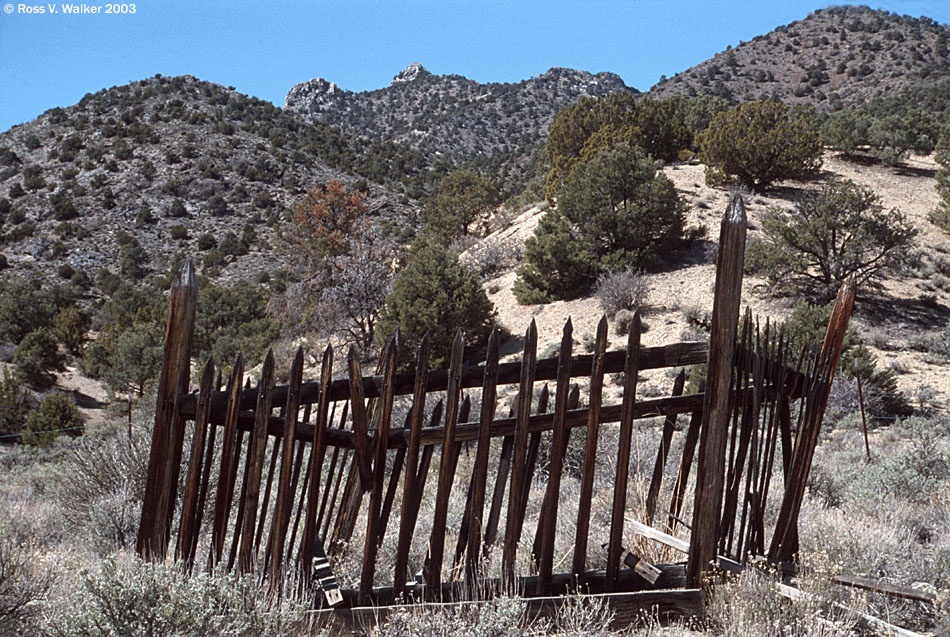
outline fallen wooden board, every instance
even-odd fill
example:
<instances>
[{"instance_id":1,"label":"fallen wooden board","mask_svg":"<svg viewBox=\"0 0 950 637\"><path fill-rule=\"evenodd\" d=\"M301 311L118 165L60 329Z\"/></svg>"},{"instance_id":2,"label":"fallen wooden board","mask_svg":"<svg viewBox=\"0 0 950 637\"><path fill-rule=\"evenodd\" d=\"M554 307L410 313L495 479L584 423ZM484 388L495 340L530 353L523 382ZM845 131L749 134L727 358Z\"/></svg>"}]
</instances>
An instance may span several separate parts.
<instances>
[{"instance_id":1,"label":"fallen wooden board","mask_svg":"<svg viewBox=\"0 0 950 637\"><path fill-rule=\"evenodd\" d=\"M937 598L936 594L907 587L890 584L882 581L870 578L848 575L833 576L832 581L838 584L855 588L883 593L892 596L924 602L931 603L935 602Z\"/></svg>"},{"instance_id":2,"label":"fallen wooden board","mask_svg":"<svg viewBox=\"0 0 950 637\"><path fill-rule=\"evenodd\" d=\"M411 601L421 602L439 600L445 602L471 600L472 594L467 584L461 580L442 583L438 592L427 590L421 582L410 582L398 591L393 587L374 588L370 602L375 606L396 605ZM638 574L631 569L622 569L618 578L618 586L625 592L678 589L685 587L685 577L684 564L654 564L662 572L652 587ZM520 597L526 598L573 594L578 591L577 580L572 573L556 573L552 575L549 590L542 590L540 577L536 575L518 578L516 589ZM587 594L608 593L605 570L588 570L583 574L581 591ZM345 589L341 591L343 596L343 607L350 608L361 606L357 590ZM500 578L489 578L479 581L479 591L502 591Z\"/></svg>"},{"instance_id":3,"label":"fallen wooden board","mask_svg":"<svg viewBox=\"0 0 950 637\"><path fill-rule=\"evenodd\" d=\"M853 613L862 619L867 625L885 635L896 635L899 637L926 637L919 633L902 628L870 615L848 608L842 604L837 602L833 602L834 607ZM777 592L784 597L792 600L803 599L807 599L813 597L808 593L804 592L794 587L779 583L775 583Z\"/></svg>"},{"instance_id":4,"label":"fallen wooden board","mask_svg":"<svg viewBox=\"0 0 950 637\"><path fill-rule=\"evenodd\" d=\"M685 553L689 552L689 543L682 539L667 534L634 520L626 518L637 533ZM921 634L898 627L873 616L846 608L835 601L834 606L853 612L862 618L869 626L886 634L892 634L901 637L923 637ZM796 588L776 582L777 592L789 599L798 599L809 595ZM722 556L718 556L719 567L734 573L740 573L745 570L744 566ZM857 581L863 578L850 578Z\"/></svg>"},{"instance_id":5,"label":"fallen wooden board","mask_svg":"<svg viewBox=\"0 0 950 637\"><path fill-rule=\"evenodd\" d=\"M627 517L626 520L633 528L635 532L643 536L661 543L685 554L689 554L689 541L665 533L631 518ZM717 562L719 567L733 573L738 573L742 571L744 567L740 564L730 559L723 556L717 556Z\"/></svg>"},{"instance_id":6,"label":"fallen wooden board","mask_svg":"<svg viewBox=\"0 0 950 637\"><path fill-rule=\"evenodd\" d=\"M702 594L699 589L671 589L633 592L592 594L572 597L538 597L521 599L525 607L525 619L535 621L555 618L561 606L568 602L574 603L579 599L595 603L604 603L613 613L611 627L619 628L643 619L644 614L666 618L699 616L703 610ZM382 624L394 609L411 608L427 614L442 611L457 611L487 603L486 601L458 601L438 603L434 602L412 604L408 606L367 606L339 609L322 609L311 612L318 625L328 626L332 623L338 629L354 629L369 630Z\"/></svg>"}]
</instances>

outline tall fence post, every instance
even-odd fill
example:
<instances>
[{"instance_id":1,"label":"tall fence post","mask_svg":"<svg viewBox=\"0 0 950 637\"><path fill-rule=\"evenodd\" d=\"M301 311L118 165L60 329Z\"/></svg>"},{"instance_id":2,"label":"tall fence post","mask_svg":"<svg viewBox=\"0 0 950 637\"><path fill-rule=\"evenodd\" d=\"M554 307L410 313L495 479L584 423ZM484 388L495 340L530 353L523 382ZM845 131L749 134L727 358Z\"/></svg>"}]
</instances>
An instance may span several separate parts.
<instances>
[{"instance_id":1,"label":"tall fence post","mask_svg":"<svg viewBox=\"0 0 950 637\"><path fill-rule=\"evenodd\" d=\"M198 290L193 264L189 260L179 271L170 288L170 305L167 321L162 368L159 380L154 426L137 543L137 553L145 559L164 560L174 506L183 444L184 422L175 409L177 396L187 391L189 385L190 365Z\"/></svg>"},{"instance_id":2,"label":"tall fence post","mask_svg":"<svg viewBox=\"0 0 950 637\"><path fill-rule=\"evenodd\" d=\"M721 223L706 386L698 456L694 511L686 575L688 586L696 587L714 562L719 528L724 479L725 451L730 410L730 394L741 293L746 235L746 213L741 195L735 194L731 200Z\"/></svg>"}]
</instances>

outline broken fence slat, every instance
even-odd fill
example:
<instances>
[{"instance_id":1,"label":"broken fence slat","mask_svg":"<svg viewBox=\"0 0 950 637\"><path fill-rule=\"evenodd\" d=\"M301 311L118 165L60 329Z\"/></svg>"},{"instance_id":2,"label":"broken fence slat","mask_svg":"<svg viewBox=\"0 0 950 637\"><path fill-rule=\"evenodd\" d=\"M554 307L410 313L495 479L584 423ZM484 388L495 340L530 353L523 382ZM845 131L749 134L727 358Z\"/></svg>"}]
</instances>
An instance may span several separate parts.
<instances>
[{"instance_id":1,"label":"broken fence slat","mask_svg":"<svg viewBox=\"0 0 950 637\"><path fill-rule=\"evenodd\" d=\"M598 325L592 362L590 393L586 433L584 462L575 535L574 552L572 564L572 574L582 579L586 569L586 559L595 466L598 431L600 422L604 371L604 362L608 336L606 316L603 316Z\"/></svg>"},{"instance_id":2,"label":"broken fence slat","mask_svg":"<svg viewBox=\"0 0 950 637\"><path fill-rule=\"evenodd\" d=\"M618 452L609 538L607 564L606 570L608 588L612 589L616 585L621 557L624 517L626 507L628 478L633 428L633 406L636 401L636 394L639 369L640 343L642 325L639 309L634 314L629 331L627 346L627 360L625 368L622 410L618 446Z\"/></svg>"}]
</instances>

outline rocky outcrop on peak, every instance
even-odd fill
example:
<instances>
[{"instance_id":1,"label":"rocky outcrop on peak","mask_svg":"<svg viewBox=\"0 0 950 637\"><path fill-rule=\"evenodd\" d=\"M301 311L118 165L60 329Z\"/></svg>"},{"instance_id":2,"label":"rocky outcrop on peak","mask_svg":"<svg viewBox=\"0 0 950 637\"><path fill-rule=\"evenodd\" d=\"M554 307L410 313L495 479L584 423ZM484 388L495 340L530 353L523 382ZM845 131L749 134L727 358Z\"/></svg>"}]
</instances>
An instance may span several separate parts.
<instances>
[{"instance_id":1,"label":"rocky outcrop on peak","mask_svg":"<svg viewBox=\"0 0 950 637\"><path fill-rule=\"evenodd\" d=\"M426 70L424 66L417 62L415 62L406 67L406 68L393 78L392 84L403 83L430 76L432 75Z\"/></svg>"},{"instance_id":2,"label":"rocky outcrop on peak","mask_svg":"<svg viewBox=\"0 0 950 637\"><path fill-rule=\"evenodd\" d=\"M293 86L286 97L285 104L306 105L306 109L310 112L320 112L326 106L343 97L347 92L341 89L334 83L321 78L316 78L304 83Z\"/></svg>"}]
</instances>

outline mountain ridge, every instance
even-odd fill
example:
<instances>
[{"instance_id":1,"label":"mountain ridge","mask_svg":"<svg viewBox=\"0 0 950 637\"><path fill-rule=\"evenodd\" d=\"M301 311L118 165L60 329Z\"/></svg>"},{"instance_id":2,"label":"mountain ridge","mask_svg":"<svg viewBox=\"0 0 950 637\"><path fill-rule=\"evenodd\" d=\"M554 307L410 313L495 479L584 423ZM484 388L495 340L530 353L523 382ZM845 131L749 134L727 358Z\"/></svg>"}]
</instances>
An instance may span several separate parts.
<instances>
[{"instance_id":1,"label":"mountain ridge","mask_svg":"<svg viewBox=\"0 0 950 637\"><path fill-rule=\"evenodd\" d=\"M538 76L512 83L489 82L482 83L457 75L434 75L418 63L412 63L394 77L390 86L368 91L356 92L344 90L335 83L322 78L316 78L290 87L284 109L339 128L347 133L364 135L375 141L390 141L406 145L450 166L476 163L509 177L524 169L534 155L524 149L538 148L559 108L586 96L598 96L617 91L640 92L625 84L619 75L609 72L594 73L555 67Z\"/></svg>"},{"instance_id":2,"label":"mountain ridge","mask_svg":"<svg viewBox=\"0 0 950 637\"><path fill-rule=\"evenodd\" d=\"M916 18L861 6L844 5L817 10L801 20L778 26L768 33L727 48L708 59L656 84L649 92L650 96L660 98L676 95L710 94L741 102L760 98L775 99L791 105L811 105L824 112L856 107L894 98L895 94L940 95L939 111L946 112L950 99L950 27L925 17Z\"/></svg>"}]
</instances>

